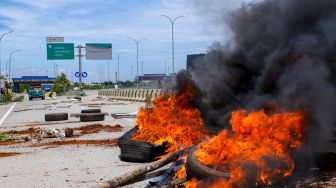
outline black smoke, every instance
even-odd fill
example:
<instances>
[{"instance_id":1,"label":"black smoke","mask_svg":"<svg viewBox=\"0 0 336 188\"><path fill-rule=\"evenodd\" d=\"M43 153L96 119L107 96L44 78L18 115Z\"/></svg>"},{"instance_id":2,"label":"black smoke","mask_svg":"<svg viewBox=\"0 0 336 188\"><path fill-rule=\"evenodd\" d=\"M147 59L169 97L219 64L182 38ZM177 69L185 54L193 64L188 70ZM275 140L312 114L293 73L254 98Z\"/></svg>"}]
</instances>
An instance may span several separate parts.
<instances>
[{"instance_id":1,"label":"black smoke","mask_svg":"<svg viewBox=\"0 0 336 188\"><path fill-rule=\"evenodd\" d=\"M335 92L336 84L336 0L265 0L244 5L228 15L224 9L211 12L212 16L216 13L218 29L222 29L224 25L228 25L232 32L232 40L224 44L216 43L211 46L203 59L199 60L193 74L193 78L196 84L205 91L204 99L207 123L219 127L227 126L231 111L238 108L253 109L263 109L271 111L274 103L288 111L305 111L309 120L307 144L312 148L317 148L327 140L331 138L331 130L335 127L336 117L336 96ZM202 11L206 10L206 4L195 3L203 6ZM226 7L224 1L219 6ZM223 30L223 34L228 32Z\"/></svg>"}]
</instances>

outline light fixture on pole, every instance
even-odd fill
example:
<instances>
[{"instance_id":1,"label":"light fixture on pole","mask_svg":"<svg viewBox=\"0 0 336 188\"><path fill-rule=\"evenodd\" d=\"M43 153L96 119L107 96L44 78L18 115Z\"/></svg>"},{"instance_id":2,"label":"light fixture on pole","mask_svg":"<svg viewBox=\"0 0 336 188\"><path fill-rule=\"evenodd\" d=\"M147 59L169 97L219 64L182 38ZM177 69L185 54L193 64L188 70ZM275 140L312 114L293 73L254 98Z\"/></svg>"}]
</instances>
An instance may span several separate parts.
<instances>
[{"instance_id":1,"label":"light fixture on pole","mask_svg":"<svg viewBox=\"0 0 336 188\"><path fill-rule=\"evenodd\" d=\"M132 40L136 43L137 49L137 75L136 76L137 86L138 88L138 84L139 78L138 80L139 73L138 58L138 47L140 42L148 39L146 38L137 40L133 38L128 37L128 39Z\"/></svg>"},{"instance_id":2,"label":"light fixture on pole","mask_svg":"<svg viewBox=\"0 0 336 188\"><path fill-rule=\"evenodd\" d=\"M179 16L173 19L172 20L169 16L165 15L160 15L167 18L170 20L172 28L172 68L173 76L175 75L174 62L174 24L177 19L184 17L185 16Z\"/></svg>"},{"instance_id":3,"label":"light fixture on pole","mask_svg":"<svg viewBox=\"0 0 336 188\"><path fill-rule=\"evenodd\" d=\"M1 42L3 37L8 34L12 33L14 31L9 31L9 32L2 34L0 38L0 75L2 75L2 72L1 67L2 63L1 58L2 60L1 55ZM7 72L7 69L6 70Z\"/></svg>"},{"instance_id":4,"label":"light fixture on pole","mask_svg":"<svg viewBox=\"0 0 336 188\"><path fill-rule=\"evenodd\" d=\"M8 66L9 72L9 82L11 78L11 65L12 55L16 53L22 51L18 49L18 50L13 51L10 55L9 64L9 68Z\"/></svg>"}]
</instances>

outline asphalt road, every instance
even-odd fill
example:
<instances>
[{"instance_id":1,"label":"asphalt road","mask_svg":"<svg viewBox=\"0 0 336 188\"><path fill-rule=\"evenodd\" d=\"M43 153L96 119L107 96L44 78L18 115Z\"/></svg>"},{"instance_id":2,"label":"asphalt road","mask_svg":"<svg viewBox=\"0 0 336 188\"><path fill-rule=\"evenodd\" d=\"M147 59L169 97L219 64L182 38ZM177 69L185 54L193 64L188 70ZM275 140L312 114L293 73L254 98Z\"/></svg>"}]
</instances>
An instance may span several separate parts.
<instances>
[{"instance_id":1,"label":"asphalt road","mask_svg":"<svg viewBox=\"0 0 336 188\"><path fill-rule=\"evenodd\" d=\"M10 130L25 130L32 126L50 130L79 127L91 124L87 122L79 122L78 118L73 117L61 124L47 125L42 125L36 126L37 123L45 124L44 117L46 113L66 112L69 113L79 113L81 109L94 108L101 108L102 112L108 113L104 121L94 122L106 125L113 125L120 124L123 128L123 132L102 132L80 136L75 138L46 138L41 141L33 140L21 143L8 145L0 145L0 153L18 152L20 155L5 157L0 157L0 187L12 188L21 187L90 187L123 174L126 172L136 168L143 164L137 164L121 162L118 157L120 151L118 147L104 146L78 145L71 145L52 147L29 147L33 144L40 142L48 142L56 140L78 139L79 140L96 140L117 138L135 125L135 118L117 119L112 118L110 113L137 113L140 107L144 106L144 103L119 101L110 101L106 99L101 99L97 100L98 91L87 91L88 96L82 98L81 102L63 96L53 100L44 100L36 99L32 101L25 100L24 102L13 103L0 106L0 116L3 117L3 122L0 126L0 132L6 132ZM143 187L145 182L129 186L130 187ZM8 118L4 119L7 112Z\"/></svg>"}]
</instances>

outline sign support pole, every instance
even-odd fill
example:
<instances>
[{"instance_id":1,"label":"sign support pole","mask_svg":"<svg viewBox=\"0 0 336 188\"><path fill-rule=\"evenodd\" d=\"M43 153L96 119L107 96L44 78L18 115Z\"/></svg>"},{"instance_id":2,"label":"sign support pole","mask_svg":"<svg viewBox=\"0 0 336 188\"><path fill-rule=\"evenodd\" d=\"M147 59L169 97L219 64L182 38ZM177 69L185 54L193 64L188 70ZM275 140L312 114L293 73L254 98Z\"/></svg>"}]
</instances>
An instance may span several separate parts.
<instances>
[{"instance_id":1,"label":"sign support pole","mask_svg":"<svg viewBox=\"0 0 336 188\"><path fill-rule=\"evenodd\" d=\"M85 48L80 45L77 46L78 50L78 56L77 54L79 61L79 84L81 87L82 83L82 57L85 55L82 55L82 48Z\"/></svg>"}]
</instances>

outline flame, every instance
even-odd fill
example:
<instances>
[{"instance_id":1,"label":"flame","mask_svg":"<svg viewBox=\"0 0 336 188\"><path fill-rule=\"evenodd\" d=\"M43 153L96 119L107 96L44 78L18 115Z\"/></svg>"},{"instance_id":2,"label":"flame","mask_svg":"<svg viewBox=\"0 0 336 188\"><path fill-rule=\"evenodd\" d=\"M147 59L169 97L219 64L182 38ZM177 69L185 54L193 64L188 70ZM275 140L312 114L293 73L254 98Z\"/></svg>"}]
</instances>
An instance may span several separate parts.
<instances>
[{"instance_id":1,"label":"flame","mask_svg":"<svg viewBox=\"0 0 336 188\"><path fill-rule=\"evenodd\" d=\"M220 134L212 138L208 141L200 144L194 153L197 159L202 163L223 172L231 172L230 180L220 179L205 187L241 187L245 185L251 185L251 180L254 185L261 184L271 185L273 179L286 177L291 175L294 168L294 162L291 156L291 151L300 147L302 143L304 127L303 124L304 117L302 113L298 112L290 112L276 113L272 115L267 115L263 110L250 112L243 110L237 110L232 113L232 117L230 121L232 128L232 133L227 130L220 132Z\"/></svg>"},{"instance_id":2,"label":"flame","mask_svg":"<svg viewBox=\"0 0 336 188\"><path fill-rule=\"evenodd\" d=\"M167 95L167 94L157 97L154 101L154 106L152 109L148 108L140 108L136 122L139 128L138 130L132 139L155 144L161 144L164 142L169 142L169 147L166 152L169 153L183 149L199 143L206 137L207 133L204 127L204 123L200 115L199 109L191 107L195 97L195 91L192 85L189 84L184 90L177 94Z\"/></svg>"}]
</instances>

